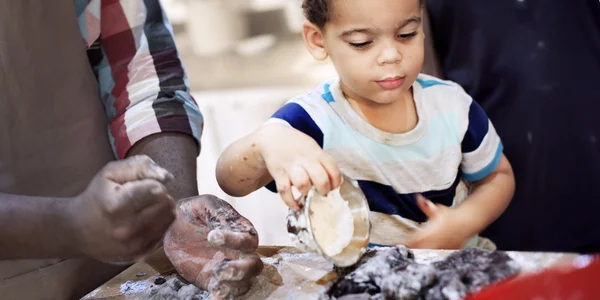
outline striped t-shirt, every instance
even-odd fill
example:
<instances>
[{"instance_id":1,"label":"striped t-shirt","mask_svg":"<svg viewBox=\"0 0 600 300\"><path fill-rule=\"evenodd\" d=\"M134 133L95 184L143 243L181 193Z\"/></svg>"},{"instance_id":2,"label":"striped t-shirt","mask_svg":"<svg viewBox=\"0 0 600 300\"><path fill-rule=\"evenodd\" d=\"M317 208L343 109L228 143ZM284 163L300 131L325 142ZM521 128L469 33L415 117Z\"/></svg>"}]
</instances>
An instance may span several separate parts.
<instances>
[{"instance_id":1,"label":"striped t-shirt","mask_svg":"<svg viewBox=\"0 0 600 300\"><path fill-rule=\"evenodd\" d=\"M409 219L416 222L425 222L426 218L416 204L415 194L419 193L435 203L452 206L467 198L466 182L477 181L489 175L499 163L503 149L501 141L483 109L456 83L441 80L421 73L412 87L418 118L417 126L409 132L397 134L382 131L369 124L353 110L341 91L338 78L331 79L306 94L291 99L267 121L287 124L313 138L337 163L341 172L358 182L368 200L372 211ZM277 191L272 181L267 187L271 191Z\"/></svg>"}]
</instances>

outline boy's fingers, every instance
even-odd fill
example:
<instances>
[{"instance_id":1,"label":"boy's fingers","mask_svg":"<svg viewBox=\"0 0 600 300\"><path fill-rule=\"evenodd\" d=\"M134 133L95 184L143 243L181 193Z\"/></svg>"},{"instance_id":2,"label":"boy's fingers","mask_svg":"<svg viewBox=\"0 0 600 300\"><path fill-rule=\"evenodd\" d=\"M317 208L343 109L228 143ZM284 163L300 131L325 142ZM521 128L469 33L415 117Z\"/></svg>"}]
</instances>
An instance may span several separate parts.
<instances>
[{"instance_id":1,"label":"boy's fingers","mask_svg":"<svg viewBox=\"0 0 600 300\"><path fill-rule=\"evenodd\" d=\"M303 195L307 195L310 189L311 185L311 178L309 178L309 174L307 172L302 166L298 165L294 165L290 172L290 178L292 186L296 188Z\"/></svg>"},{"instance_id":2,"label":"boy's fingers","mask_svg":"<svg viewBox=\"0 0 600 300\"><path fill-rule=\"evenodd\" d=\"M425 198L420 194L416 194L416 201L418 206L422 211L428 218L432 218L437 212L437 207L430 201Z\"/></svg>"},{"instance_id":3,"label":"boy's fingers","mask_svg":"<svg viewBox=\"0 0 600 300\"><path fill-rule=\"evenodd\" d=\"M297 211L299 209L299 205L296 202L292 194L291 187L291 182L288 173L282 168L278 168L270 171L272 177L275 182L277 190L281 198L288 207L292 209Z\"/></svg>"},{"instance_id":4,"label":"boy's fingers","mask_svg":"<svg viewBox=\"0 0 600 300\"><path fill-rule=\"evenodd\" d=\"M321 160L321 164L327 173L331 187L331 189L334 189L340 186L342 178L341 172L340 171L335 160L328 155L324 155L322 159Z\"/></svg>"},{"instance_id":5,"label":"boy's fingers","mask_svg":"<svg viewBox=\"0 0 600 300\"><path fill-rule=\"evenodd\" d=\"M282 177L284 176L278 178L274 178L275 182L276 182L277 190L285 204L290 208L296 211L300 209L298 204L294 198L292 194L291 187L291 183L289 177L286 176Z\"/></svg>"},{"instance_id":6,"label":"boy's fingers","mask_svg":"<svg viewBox=\"0 0 600 300\"><path fill-rule=\"evenodd\" d=\"M319 162L314 163L309 163L305 165L306 170L308 173L313 186L315 186L320 195L327 195L328 192L332 190L332 187L327 173L323 167Z\"/></svg>"}]
</instances>

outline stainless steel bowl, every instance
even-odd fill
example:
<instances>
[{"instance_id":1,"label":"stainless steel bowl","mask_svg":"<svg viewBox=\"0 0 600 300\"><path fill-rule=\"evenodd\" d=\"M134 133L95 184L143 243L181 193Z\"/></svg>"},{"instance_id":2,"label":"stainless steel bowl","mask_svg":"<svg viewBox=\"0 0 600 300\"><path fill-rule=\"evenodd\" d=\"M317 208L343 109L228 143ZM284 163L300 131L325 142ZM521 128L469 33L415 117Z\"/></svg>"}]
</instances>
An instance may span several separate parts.
<instances>
[{"instance_id":1,"label":"stainless steel bowl","mask_svg":"<svg viewBox=\"0 0 600 300\"><path fill-rule=\"evenodd\" d=\"M341 197L347 202L353 217L354 231L351 242L338 254L334 256L328 256L318 244L313 233L313 228L311 224L311 201L317 197L323 197L313 187L306 196L301 196L298 200L301 206L299 211L290 210L287 217L287 228L291 239L297 247L304 251L309 252L318 253L330 261L337 266L344 267L355 264L362 256L366 251L369 241L370 224L369 215L369 206L366 198L359 186L357 182L343 175L341 186L339 188Z\"/></svg>"}]
</instances>

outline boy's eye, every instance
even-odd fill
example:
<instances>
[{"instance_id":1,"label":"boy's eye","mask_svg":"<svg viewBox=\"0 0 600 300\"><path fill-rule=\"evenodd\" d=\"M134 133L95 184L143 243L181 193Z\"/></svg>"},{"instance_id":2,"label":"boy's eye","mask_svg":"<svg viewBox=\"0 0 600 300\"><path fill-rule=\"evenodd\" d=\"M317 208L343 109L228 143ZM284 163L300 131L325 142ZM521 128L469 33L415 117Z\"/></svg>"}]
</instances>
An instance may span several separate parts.
<instances>
[{"instance_id":1,"label":"boy's eye","mask_svg":"<svg viewBox=\"0 0 600 300\"><path fill-rule=\"evenodd\" d=\"M370 41L366 41L368 42L355 43L349 42L349 43L351 46L359 49L364 48L368 46L373 42Z\"/></svg>"},{"instance_id":2,"label":"boy's eye","mask_svg":"<svg viewBox=\"0 0 600 300\"><path fill-rule=\"evenodd\" d=\"M401 39L409 39L417 35L417 32L416 31L411 33L405 34L399 34L397 37Z\"/></svg>"}]
</instances>

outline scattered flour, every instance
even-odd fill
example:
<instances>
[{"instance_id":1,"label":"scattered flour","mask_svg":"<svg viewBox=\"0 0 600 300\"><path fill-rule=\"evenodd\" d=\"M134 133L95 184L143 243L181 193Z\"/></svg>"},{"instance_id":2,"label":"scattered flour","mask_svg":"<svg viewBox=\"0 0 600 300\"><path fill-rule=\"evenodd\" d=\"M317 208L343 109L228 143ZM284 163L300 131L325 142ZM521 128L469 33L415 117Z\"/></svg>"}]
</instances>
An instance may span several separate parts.
<instances>
[{"instance_id":1,"label":"scattered flour","mask_svg":"<svg viewBox=\"0 0 600 300\"><path fill-rule=\"evenodd\" d=\"M529 253L511 252L507 252L508 255L520 265L523 272L536 272L542 269L544 269L553 265L562 257L562 254L556 253Z\"/></svg>"},{"instance_id":2,"label":"scattered flour","mask_svg":"<svg viewBox=\"0 0 600 300\"><path fill-rule=\"evenodd\" d=\"M162 284L154 286L151 291L148 300L207 300L211 298L208 292L200 289L192 284L186 283L183 282L176 277L173 277Z\"/></svg>"},{"instance_id":3,"label":"scattered flour","mask_svg":"<svg viewBox=\"0 0 600 300\"><path fill-rule=\"evenodd\" d=\"M120 291L122 294L137 293L145 291L150 287L150 283L143 281L127 281L120 286Z\"/></svg>"},{"instance_id":4,"label":"scattered flour","mask_svg":"<svg viewBox=\"0 0 600 300\"><path fill-rule=\"evenodd\" d=\"M302 259L310 259L319 258L314 255L315 254L309 253L279 253L280 257L286 261L292 261Z\"/></svg>"},{"instance_id":5,"label":"scattered flour","mask_svg":"<svg viewBox=\"0 0 600 300\"><path fill-rule=\"evenodd\" d=\"M347 202L342 198L338 189L330 192L327 197L323 197L315 195L311 201L310 213L311 227L317 243L328 256L332 257L342 252L347 245L351 242L354 232L354 223L353 216Z\"/></svg>"},{"instance_id":6,"label":"scattered flour","mask_svg":"<svg viewBox=\"0 0 600 300\"><path fill-rule=\"evenodd\" d=\"M98 295L99 291L100 293L100 288L98 288L94 290L88 294L88 297L93 298Z\"/></svg>"},{"instance_id":7,"label":"scattered flour","mask_svg":"<svg viewBox=\"0 0 600 300\"><path fill-rule=\"evenodd\" d=\"M279 259L271 257L262 257L261 259L264 264L273 265L277 264L279 261Z\"/></svg>"},{"instance_id":8,"label":"scattered flour","mask_svg":"<svg viewBox=\"0 0 600 300\"><path fill-rule=\"evenodd\" d=\"M440 250L420 249L414 249L410 250L413 251L415 255L415 259L414 257L415 262L422 264L430 264L445 259L443 258L445 257L440 255Z\"/></svg>"}]
</instances>

